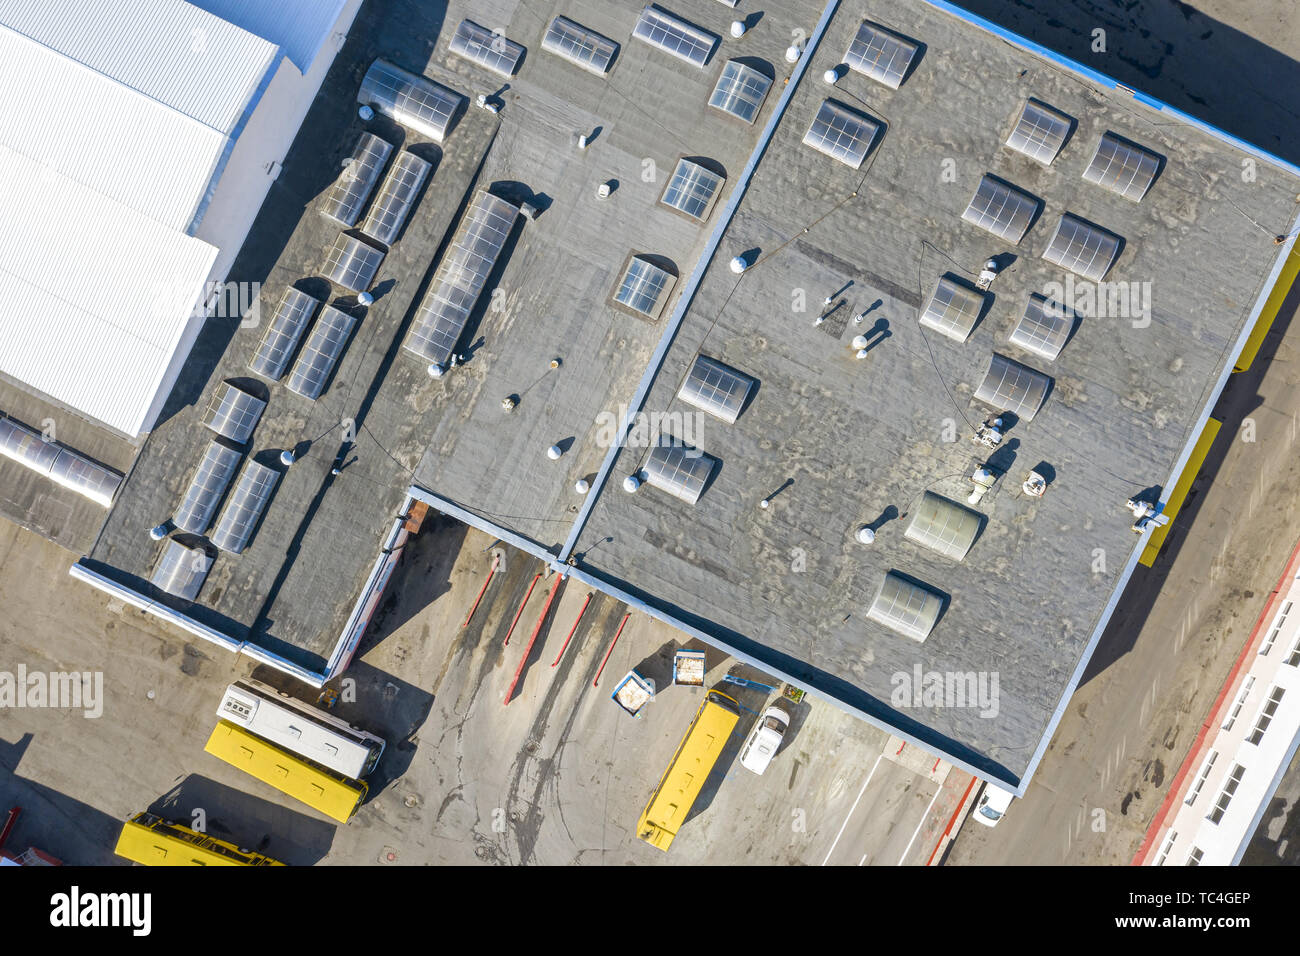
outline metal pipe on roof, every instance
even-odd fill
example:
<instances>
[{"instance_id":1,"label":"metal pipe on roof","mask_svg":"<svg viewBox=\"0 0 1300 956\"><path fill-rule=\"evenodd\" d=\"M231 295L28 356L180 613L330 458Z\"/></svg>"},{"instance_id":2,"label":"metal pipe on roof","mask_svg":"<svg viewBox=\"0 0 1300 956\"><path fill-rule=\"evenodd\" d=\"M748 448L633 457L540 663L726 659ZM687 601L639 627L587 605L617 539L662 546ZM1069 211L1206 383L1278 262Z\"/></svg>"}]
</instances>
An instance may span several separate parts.
<instances>
[{"instance_id":1,"label":"metal pipe on roof","mask_svg":"<svg viewBox=\"0 0 1300 956\"><path fill-rule=\"evenodd\" d=\"M586 498L558 556L560 563L569 558L611 472L635 417L641 410L695 294L745 193L756 168L767 148L839 4L839 0L831 0L827 4L767 123L722 212L696 265L680 295L677 305L632 398L624 409L617 442L612 444L592 485L592 492Z\"/></svg>"}]
</instances>

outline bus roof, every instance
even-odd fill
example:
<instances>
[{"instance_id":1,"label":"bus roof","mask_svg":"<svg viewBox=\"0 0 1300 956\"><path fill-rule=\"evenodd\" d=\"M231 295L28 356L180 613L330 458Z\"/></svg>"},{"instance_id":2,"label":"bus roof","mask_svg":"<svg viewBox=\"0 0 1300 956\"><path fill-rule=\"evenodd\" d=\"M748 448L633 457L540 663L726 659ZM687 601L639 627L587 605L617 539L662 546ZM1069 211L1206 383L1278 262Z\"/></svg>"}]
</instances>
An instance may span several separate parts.
<instances>
[{"instance_id":1,"label":"bus roof","mask_svg":"<svg viewBox=\"0 0 1300 956\"><path fill-rule=\"evenodd\" d=\"M205 746L207 752L334 819L345 823L353 815L368 792L365 782L355 781L316 765L256 736L223 719L217 725Z\"/></svg>"},{"instance_id":2,"label":"bus roof","mask_svg":"<svg viewBox=\"0 0 1300 956\"><path fill-rule=\"evenodd\" d=\"M637 835L652 845L666 851L689 812L739 720L739 704L734 698L716 691L710 691L682 741L672 762L642 815Z\"/></svg>"}]
</instances>

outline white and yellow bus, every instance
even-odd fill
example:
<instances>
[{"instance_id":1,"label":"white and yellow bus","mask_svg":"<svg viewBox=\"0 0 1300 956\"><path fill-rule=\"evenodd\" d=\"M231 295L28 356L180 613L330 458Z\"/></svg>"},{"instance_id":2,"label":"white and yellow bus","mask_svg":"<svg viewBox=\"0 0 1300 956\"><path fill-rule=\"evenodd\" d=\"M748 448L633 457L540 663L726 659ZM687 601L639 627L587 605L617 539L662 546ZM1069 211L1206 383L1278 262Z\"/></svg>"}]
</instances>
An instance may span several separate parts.
<instances>
[{"instance_id":1,"label":"white and yellow bus","mask_svg":"<svg viewBox=\"0 0 1300 956\"><path fill-rule=\"evenodd\" d=\"M382 738L354 727L335 716L282 693L270 686L252 679L243 679L229 685L217 710L217 716L291 752L350 778L358 779L370 773L384 752L385 742Z\"/></svg>"},{"instance_id":2,"label":"white and yellow bus","mask_svg":"<svg viewBox=\"0 0 1300 956\"><path fill-rule=\"evenodd\" d=\"M134 862L149 866L281 866L285 864L255 852L193 830L181 824L145 812L137 814L125 823L115 849L116 854Z\"/></svg>"},{"instance_id":3,"label":"white and yellow bus","mask_svg":"<svg viewBox=\"0 0 1300 956\"><path fill-rule=\"evenodd\" d=\"M347 822L365 799L368 789L366 784L302 758L223 719L216 726L205 747L207 752L301 802L340 822Z\"/></svg>"},{"instance_id":4,"label":"white and yellow bus","mask_svg":"<svg viewBox=\"0 0 1300 956\"><path fill-rule=\"evenodd\" d=\"M652 846L667 851L728 741L740 717L741 707L734 698L715 690L710 690L687 731L662 779L650 799L637 824L637 836Z\"/></svg>"}]
</instances>

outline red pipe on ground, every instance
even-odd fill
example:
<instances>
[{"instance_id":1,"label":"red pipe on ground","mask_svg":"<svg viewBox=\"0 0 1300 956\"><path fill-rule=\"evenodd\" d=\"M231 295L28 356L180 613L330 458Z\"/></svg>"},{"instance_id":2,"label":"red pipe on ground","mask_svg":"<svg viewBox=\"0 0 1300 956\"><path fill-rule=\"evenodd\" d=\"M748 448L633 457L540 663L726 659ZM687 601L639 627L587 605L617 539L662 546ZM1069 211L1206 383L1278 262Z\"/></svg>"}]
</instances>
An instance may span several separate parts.
<instances>
[{"instance_id":1,"label":"red pipe on ground","mask_svg":"<svg viewBox=\"0 0 1300 956\"><path fill-rule=\"evenodd\" d=\"M551 608L552 603L562 587L565 577L560 575L550 589L541 613L533 629L519 665L505 696L504 705L508 705L512 699L517 686L520 680L536 640Z\"/></svg>"},{"instance_id":2,"label":"red pipe on ground","mask_svg":"<svg viewBox=\"0 0 1300 956\"><path fill-rule=\"evenodd\" d=\"M504 640L503 646L508 646L511 635L533 591L538 580L542 577L542 573L538 572L535 576L527 591L526 595L521 603Z\"/></svg>"},{"instance_id":3,"label":"red pipe on ground","mask_svg":"<svg viewBox=\"0 0 1300 956\"><path fill-rule=\"evenodd\" d=\"M497 569L500 559L500 555L495 555L486 580L475 601L462 627L467 627L470 621L476 612L480 604L489 584Z\"/></svg>"},{"instance_id":4,"label":"red pipe on ground","mask_svg":"<svg viewBox=\"0 0 1300 956\"><path fill-rule=\"evenodd\" d=\"M593 687L598 686L598 681L624 627L630 617L630 612L625 614L595 677L593 683Z\"/></svg>"},{"instance_id":5,"label":"red pipe on ground","mask_svg":"<svg viewBox=\"0 0 1300 956\"><path fill-rule=\"evenodd\" d=\"M553 667L557 666L562 656L575 632L578 625L587 607L590 602L594 592L589 592L580 609L579 613L560 650L551 666Z\"/></svg>"}]
</instances>

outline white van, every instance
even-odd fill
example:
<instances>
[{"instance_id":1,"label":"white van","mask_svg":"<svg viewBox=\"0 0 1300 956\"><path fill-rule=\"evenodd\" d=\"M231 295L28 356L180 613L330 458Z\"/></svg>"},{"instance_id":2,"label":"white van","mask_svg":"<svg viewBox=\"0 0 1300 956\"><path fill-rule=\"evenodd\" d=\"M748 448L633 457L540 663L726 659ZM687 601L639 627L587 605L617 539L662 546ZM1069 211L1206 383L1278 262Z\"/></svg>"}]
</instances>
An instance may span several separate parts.
<instances>
[{"instance_id":1,"label":"white van","mask_svg":"<svg viewBox=\"0 0 1300 956\"><path fill-rule=\"evenodd\" d=\"M756 723L740 754L740 762L743 767L759 775L764 773L780 745L789 723L789 715L781 708L773 706L768 708Z\"/></svg>"},{"instance_id":2,"label":"white van","mask_svg":"<svg viewBox=\"0 0 1300 956\"><path fill-rule=\"evenodd\" d=\"M1010 802L1015 798L1013 794L991 783L987 783L975 808L974 817L981 824L991 827L995 826L1008 809Z\"/></svg>"}]
</instances>

